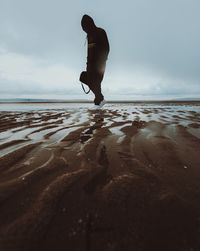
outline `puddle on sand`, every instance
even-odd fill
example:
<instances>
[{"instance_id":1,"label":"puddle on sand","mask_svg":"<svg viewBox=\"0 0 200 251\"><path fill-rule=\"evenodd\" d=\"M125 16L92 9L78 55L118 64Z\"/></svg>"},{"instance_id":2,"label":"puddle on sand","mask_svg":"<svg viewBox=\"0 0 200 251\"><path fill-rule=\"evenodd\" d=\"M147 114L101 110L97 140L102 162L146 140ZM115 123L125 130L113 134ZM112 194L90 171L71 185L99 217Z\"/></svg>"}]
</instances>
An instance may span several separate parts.
<instances>
[{"instance_id":1,"label":"puddle on sand","mask_svg":"<svg viewBox=\"0 0 200 251\"><path fill-rule=\"evenodd\" d=\"M58 143L64 139L70 132L80 129L82 127L72 127L68 128L62 129L56 132L54 133L56 134L51 135L47 141L49 142L47 143Z\"/></svg>"},{"instance_id":2,"label":"puddle on sand","mask_svg":"<svg viewBox=\"0 0 200 251\"><path fill-rule=\"evenodd\" d=\"M127 124L120 126L111 127L107 128L111 131L111 133L117 136L124 136L124 134L121 130L123 127L129 125L127 126L131 125L131 123L127 123Z\"/></svg>"},{"instance_id":3,"label":"puddle on sand","mask_svg":"<svg viewBox=\"0 0 200 251\"><path fill-rule=\"evenodd\" d=\"M26 141L28 142L19 143L9 147L5 148L0 151L0 157L2 157L8 154L21 148L31 143L29 142L31 141Z\"/></svg>"},{"instance_id":4,"label":"puddle on sand","mask_svg":"<svg viewBox=\"0 0 200 251\"><path fill-rule=\"evenodd\" d=\"M153 120L169 126L168 130L172 136L177 124L187 126L192 123L200 124L200 106L196 105L165 105L139 104L106 104L105 109L98 111L91 111L87 109L92 106L89 104L24 104L16 104L8 105L0 106L0 110L12 110L21 111L23 112L4 112L6 124L15 119L17 123L15 128L6 130L0 133L0 143L2 144L16 140L30 139L29 143L43 141L43 144L53 144L59 142L71 132L87 125L88 128L96 124L109 129L113 136L117 136L117 143L123 142L124 134L121 130L124 126L131 125L128 123L123 125L110 127L114 122L133 121L138 121L142 120L147 122ZM46 123L58 125L58 127L46 129L36 133L30 134L32 132L36 130L42 129L42 127L38 126L44 119L46 115ZM29 142L22 142L2 150L1 149L1 154L13 151L27 144ZM144 128L140 130L141 136L147 137L149 138L153 136L154 129ZM196 137L200 138L200 129L189 127L187 131ZM35 126L32 128L23 128L20 123L21 122L30 120L30 126ZM82 138L84 142L90 140L91 135L85 132ZM55 122L62 120L61 125ZM50 136L45 138L45 137L50 132ZM95 129L91 131L95 133ZM71 126L73 127L66 128L66 127ZM23 129L20 131L17 129Z\"/></svg>"}]
</instances>

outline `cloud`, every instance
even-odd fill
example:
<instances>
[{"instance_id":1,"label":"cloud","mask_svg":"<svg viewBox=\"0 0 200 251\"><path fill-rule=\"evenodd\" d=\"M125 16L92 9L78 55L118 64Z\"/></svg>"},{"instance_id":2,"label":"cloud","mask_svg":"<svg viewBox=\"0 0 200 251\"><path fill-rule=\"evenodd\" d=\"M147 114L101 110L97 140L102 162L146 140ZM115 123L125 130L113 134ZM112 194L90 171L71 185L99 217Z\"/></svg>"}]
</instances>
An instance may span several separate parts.
<instances>
[{"instance_id":1,"label":"cloud","mask_svg":"<svg viewBox=\"0 0 200 251\"><path fill-rule=\"evenodd\" d=\"M112 98L115 94L125 96L130 94L151 96L176 95L200 95L200 52L199 48L200 40L200 0L175 0L161 1L153 0L149 1L145 0L108 1L104 0L100 1L80 0L75 1L55 0L32 1L22 0L2 0L0 12L0 93L16 93L23 92L24 94L37 93L61 94L66 92L72 95L75 93L83 98L78 81L79 73L84 70L86 61L85 33L81 30L80 21L83 14L87 13L94 17L96 24L107 31L111 47L105 78L103 84L103 89Z\"/></svg>"},{"instance_id":2,"label":"cloud","mask_svg":"<svg viewBox=\"0 0 200 251\"><path fill-rule=\"evenodd\" d=\"M64 64L49 63L48 61L39 59L36 57L3 51L0 55L0 77L1 97L7 96L26 97L31 97L45 95L45 98L56 97L74 98L92 98L92 94L86 97L82 92L78 79L79 75L78 71L69 67ZM137 99L148 98L192 96L195 97L200 93L200 86L198 82L193 82L191 87L189 82L178 79L170 79L163 73L141 67L136 66L131 69L123 70L109 68L105 75L102 88L108 99L131 99L129 98Z\"/></svg>"},{"instance_id":3,"label":"cloud","mask_svg":"<svg viewBox=\"0 0 200 251\"><path fill-rule=\"evenodd\" d=\"M39 89L48 89L53 91L61 89L71 88L75 81L78 73L69 68L65 65L59 64L50 64L44 60L38 60L33 57L25 55L14 53L2 53L0 56L0 79L2 84L1 86L1 91L7 88L6 84L3 84L3 82L8 82L13 84L17 89L17 84L14 82L21 83L24 87L24 88L33 90L39 87Z\"/></svg>"}]
</instances>

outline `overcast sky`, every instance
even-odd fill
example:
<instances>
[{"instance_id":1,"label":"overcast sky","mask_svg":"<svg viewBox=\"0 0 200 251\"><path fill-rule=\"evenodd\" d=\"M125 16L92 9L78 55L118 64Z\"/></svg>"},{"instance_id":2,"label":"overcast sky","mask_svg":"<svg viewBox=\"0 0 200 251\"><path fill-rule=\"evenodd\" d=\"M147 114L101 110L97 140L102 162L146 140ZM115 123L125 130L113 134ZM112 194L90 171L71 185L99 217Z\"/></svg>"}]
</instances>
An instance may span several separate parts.
<instances>
[{"instance_id":1,"label":"overcast sky","mask_svg":"<svg viewBox=\"0 0 200 251\"><path fill-rule=\"evenodd\" d=\"M0 98L12 97L57 98L74 99L72 98L91 99L93 95L85 96L78 81L80 72L86 68L86 54L87 48L84 44L86 35L81 29L80 22L83 14L88 14L92 16L97 26L104 28L109 38L111 50L107 63L107 68L102 86L106 99L152 99L193 97L200 99L200 0L126 0L121 1L111 0L0 0Z\"/></svg>"}]
</instances>

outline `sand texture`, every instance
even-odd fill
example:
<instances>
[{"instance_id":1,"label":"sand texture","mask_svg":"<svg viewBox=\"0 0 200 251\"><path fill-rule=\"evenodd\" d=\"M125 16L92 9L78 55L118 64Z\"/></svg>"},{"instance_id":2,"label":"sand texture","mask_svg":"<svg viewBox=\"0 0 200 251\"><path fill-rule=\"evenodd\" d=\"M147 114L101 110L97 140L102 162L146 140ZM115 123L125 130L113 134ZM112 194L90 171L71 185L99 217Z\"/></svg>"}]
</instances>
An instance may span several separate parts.
<instances>
[{"instance_id":1,"label":"sand texture","mask_svg":"<svg viewBox=\"0 0 200 251\"><path fill-rule=\"evenodd\" d=\"M200 251L200 105L191 106L183 105L116 105L106 105L104 110L97 111L86 108L53 109L22 111L0 111L0 251L6 251L52 251L158 251Z\"/></svg>"}]
</instances>

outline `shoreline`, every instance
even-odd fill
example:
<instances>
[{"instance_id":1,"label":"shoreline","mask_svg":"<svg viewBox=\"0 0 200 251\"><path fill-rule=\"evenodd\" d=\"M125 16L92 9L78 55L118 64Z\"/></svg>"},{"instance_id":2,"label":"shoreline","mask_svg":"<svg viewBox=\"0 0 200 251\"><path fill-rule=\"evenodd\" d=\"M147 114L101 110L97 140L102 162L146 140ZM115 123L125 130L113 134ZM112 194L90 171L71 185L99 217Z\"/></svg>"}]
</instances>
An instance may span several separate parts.
<instances>
[{"instance_id":1,"label":"shoreline","mask_svg":"<svg viewBox=\"0 0 200 251\"><path fill-rule=\"evenodd\" d=\"M130 101L126 100L128 101L106 101L107 104L145 104L195 104L200 105L200 100L189 100L191 101L185 100L180 100L182 101L174 100L146 100ZM68 104L73 103L78 104L76 103L85 104L89 104L94 102L89 100L87 101L0 101L0 104L44 104L50 103L52 104L61 103Z\"/></svg>"}]
</instances>

